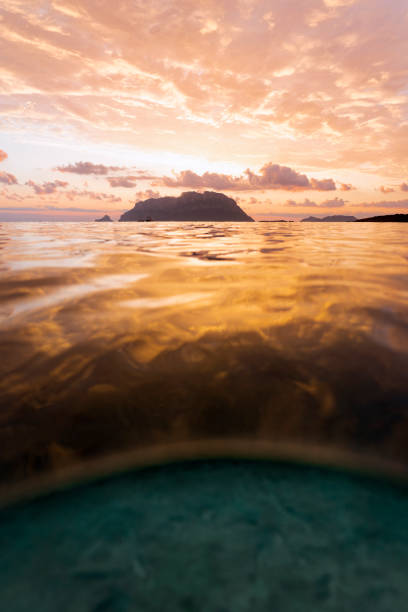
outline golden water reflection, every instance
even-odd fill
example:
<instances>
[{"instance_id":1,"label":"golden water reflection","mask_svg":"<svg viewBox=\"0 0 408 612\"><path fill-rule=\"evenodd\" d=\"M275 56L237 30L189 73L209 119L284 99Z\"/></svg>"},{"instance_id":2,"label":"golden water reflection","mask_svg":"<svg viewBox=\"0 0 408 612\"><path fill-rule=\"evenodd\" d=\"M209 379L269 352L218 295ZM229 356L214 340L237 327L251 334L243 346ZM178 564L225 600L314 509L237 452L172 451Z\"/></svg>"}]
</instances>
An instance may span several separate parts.
<instances>
[{"instance_id":1,"label":"golden water reflection","mask_svg":"<svg viewBox=\"0 0 408 612\"><path fill-rule=\"evenodd\" d=\"M30 477L34 474L119 451L182 441L238 438L316 444L365 452L404 462L408 461L408 242L405 228L399 224L205 223L97 224L75 223L7 224L0 226L0 333L2 357L0 363L0 475L6 481Z\"/></svg>"}]
</instances>

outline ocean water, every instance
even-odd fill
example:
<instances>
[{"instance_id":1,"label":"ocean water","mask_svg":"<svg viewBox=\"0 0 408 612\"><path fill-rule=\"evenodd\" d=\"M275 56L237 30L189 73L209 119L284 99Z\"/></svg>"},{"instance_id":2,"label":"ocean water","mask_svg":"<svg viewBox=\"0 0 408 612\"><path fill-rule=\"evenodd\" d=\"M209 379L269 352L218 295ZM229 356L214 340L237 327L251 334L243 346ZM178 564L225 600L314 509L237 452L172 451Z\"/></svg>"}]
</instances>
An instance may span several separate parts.
<instances>
[{"instance_id":1,"label":"ocean water","mask_svg":"<svg viewBox=\"0 0 408 612\"><path fill-rule=\"evenodd\" d=\"M351 453L406 465L408 461L408 234L403 224L297 223L151 223L3 223L0 228L0 479L7 485L117 454L187 443L193 455L195 443L218 441L217 451L230 441L245 441L249 455L258 443L267 449L284 445L307 452L322 448L323 456Z\"/></svg>"},{"instance_id":2,"label":"ocean water","mask_svg":"<svg viewBox=\"0 0 408 612\"><path fill-rule=\"evenodd\" d=\"M15 612L135 612L191 612L195 611L218 612L341 612L363 610L378 612L406 612L408 597L407 571L408 561L408 493L386 484L312 468L297 468L269 463L220 461L159 467L117 477L40 499L34 503L0 512L0 609Z\"/></svg>"},{"instance_id":3,"label":"ocean water","mask_svg":"<svg viewBox=\"0 0 408 612\"><path fill-rule=\"evenodd\" d=\"M407 609L408 507L408 241L405 226L396 224L220 223L24 223L0 225L0 504L0 608L16 612L53 612L196 611L349 610L402 611Z\"/></svg>"}]
</instances>

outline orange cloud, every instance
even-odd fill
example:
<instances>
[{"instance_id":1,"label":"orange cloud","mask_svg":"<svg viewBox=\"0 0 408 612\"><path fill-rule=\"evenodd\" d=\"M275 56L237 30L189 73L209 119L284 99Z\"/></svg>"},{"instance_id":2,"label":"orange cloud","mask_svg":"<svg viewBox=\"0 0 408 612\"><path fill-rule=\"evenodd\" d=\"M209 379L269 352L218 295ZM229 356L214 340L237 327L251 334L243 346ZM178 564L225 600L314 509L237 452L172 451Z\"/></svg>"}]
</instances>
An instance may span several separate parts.
<instances>
[{"instance_id":1,"label":"orange cloud","mask_svg":"<svg viewBox=\"0 0 408 612\"><path fill-rule=\"evenodd\" d=\"M92 0L48 0L40 11L38 1L3 0L1 5L0 54L3 89L0 121L7 130L28 134L51 129L52 138L63 144L67 137L113 149L123 145L157 157L159 169L152 168L152 174L168 175L172 166L178 171L167 186L192 187L186 183L204 184L202 188L255 190L266 179L265 189L332 191L337 173L347 168L376 176L378 186L385 176L406 176L406 157L408 102L406 86L408 75L408 14L403 0L301 0L295 1L217 0L137 3L131 0L96 2ZM232 170L213 166L214 172L204 173L206 160L230 162L229 168L260 167L271 157L271 150L278 155L283 167L324 168L332 179L318 179L280 176L268 182L261 171L235 177ZM64 165L59 160L51 161L61 172L107 176L119 170L137 175L133 170L88 162ZM179 173L180 168L194 168L193 175ZM346 192L353 187L345 182L337 188Z\"/></svg>"},{"instance_id":2,"label":"orange cloud","mask_svg":"<svg viewBox=\"0 0 408 612\"><path fill-rule=\"evenodd\" d=\"M186 170L176 174L175 178L163 177L159 183L169 187L200 188L211 188L216 190L237 191L279 189L293 191L315 190L324 191L337 189L333 179L318 180L313 178L309 179L305 174L301 174L288 167L267 162L260 170L258 174L247 168L241 176L235 177L230 175L207 172L201 175L190 170Z\"/></svg>"},{"instance_id":3,"label":"orange cloud","mask_svg":"<svg viewBox=\"0 0 408 612\"><path fill-rule=\"evenodd\" d=\"M6 152L0 149L0 162L5 161L3 160L7 159L8 155Z\"/></svg>"},{"instance_id":4,"label":"orange cloud","mask_svg":"<svg viewBox=\"0 0 408 612\"><path fill-rule=\"evenodd\" d=\"M393 188L384 186L380 186L379 191L386 194L386 193L390 193L395 192L395 188L394 190Z\"/></svg>"},{"instance_id":5,"label":"orange cloud","mask_svg":"<svg viewBox=\"0 0 408 612\"><path fill-rule=\"evenodd\" d=\"M343 191L348 191L356 189L352 184L342 183L340 183L340 190Z\"/></svg>"}]
</instances>

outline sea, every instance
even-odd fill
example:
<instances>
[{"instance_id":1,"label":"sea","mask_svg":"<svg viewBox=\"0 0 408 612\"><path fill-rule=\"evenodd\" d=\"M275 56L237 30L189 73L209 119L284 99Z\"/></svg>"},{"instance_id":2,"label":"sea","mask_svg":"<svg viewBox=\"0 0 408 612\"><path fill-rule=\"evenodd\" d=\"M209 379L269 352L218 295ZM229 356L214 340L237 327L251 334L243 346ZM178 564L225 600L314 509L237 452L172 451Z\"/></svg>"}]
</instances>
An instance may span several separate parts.
<instances>
[{"instance_id":1,"label":"sea","mask_svg":"<svg viewBox=\"0 0 408 612\"><path fill-rule=\"evenodd\" d=\"M408 549L408 240L406 224L267 222L243 223L88 223L1 223L0 229L0 505L0 607L17 612L40 610L44 612L161 611L282 611L406 610Z\"/></svg>"},{"instance_id":2,"label":"sea","mask_svg":"<svg viewBox=\"0 0 408 612\"><path fill-rule=\"evenodd\" d=\"M35 223L3 223L0 227L0 480L7 484L76 464L129 451L150 450L168 445L190 443L189 454L215 440L216 452L230 441L249 443L248 452L270 452L288 443L289 454L319 448L323 454L361 453L374 459L408 463L408 234L404 224L268 222L244 223L137 223L39 222Z\"/></svg>"}]
</instances>

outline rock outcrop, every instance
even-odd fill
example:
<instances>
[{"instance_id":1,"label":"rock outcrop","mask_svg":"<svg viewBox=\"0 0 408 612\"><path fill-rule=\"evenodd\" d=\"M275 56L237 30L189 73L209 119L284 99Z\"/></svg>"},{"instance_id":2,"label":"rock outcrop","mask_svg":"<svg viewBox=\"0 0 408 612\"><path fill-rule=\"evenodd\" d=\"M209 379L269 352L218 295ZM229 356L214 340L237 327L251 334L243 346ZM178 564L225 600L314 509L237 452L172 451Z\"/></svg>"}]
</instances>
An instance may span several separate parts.
<instances>
[{"instance_id":1,"label":"rock outcrop","mask_svg":"<svg viewBox=\"0 0 408 612\"><path fill-rule=\"evenodd\" d=\"M237 204L234 200L221 193L205 191L204 193L193 192L184 192L178 197L169 197L153 198L137 202L133 208L121 215L119 221L144 221L148 220L155 221L235 221L250 222L254 221Z\"/></svg>"},{"instance_id":2,"label":"rock outcrop","mask_svg":"<svg viewBox=\"0 0 408 612\"><path fill-rule=\"evenodd\" d=\"M393 214L389 215L383 215L366 218L356 220L359 222L408 222L408 214Z\"/></svg>"},{"instance_id":3,"label":"rock outcrop","mask_svg":"<svg viewBox=\"0 0 408 612\"><path fill-rule=\"evenodd\" d=\"M342 215L330 215L332 216L328 216L321 218L311 216L301 220L303 221L301 222L352 222L357 220L356 217L352 216Z\"/></svg>"},{"instance_id":4,"label":"rock outcrop","mask_svg":"<svg viewBox=\"0 0 408 612\"><path fill-rule=\"evenodd\" d=\"M113 222L113 221L110 217L110 216L106 214L102 217L98 219L95 219L95 222Z\"/></svg>"}]
</instances>

